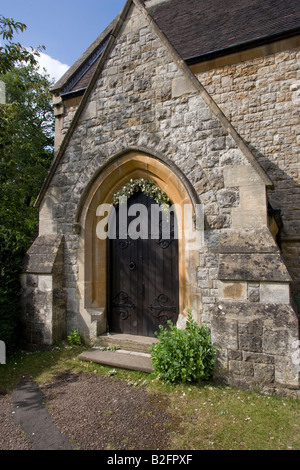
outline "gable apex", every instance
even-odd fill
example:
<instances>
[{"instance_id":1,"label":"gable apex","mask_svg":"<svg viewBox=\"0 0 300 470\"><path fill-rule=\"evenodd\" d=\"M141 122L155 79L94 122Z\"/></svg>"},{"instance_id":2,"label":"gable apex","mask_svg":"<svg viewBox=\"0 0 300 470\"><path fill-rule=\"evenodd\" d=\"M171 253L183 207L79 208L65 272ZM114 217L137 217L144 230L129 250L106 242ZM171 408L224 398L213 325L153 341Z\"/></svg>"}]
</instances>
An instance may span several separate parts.
<instances>
[{"instance_id":1,"label":"gable apex","mask_svg":"<svg viewBox=\"0 0 300 470\"><path fill-rule=\"evenodd\" d=\"M219 0L160 0L141 0L143 4L151 16L181 57L190 65L199 63L236 52L242 51L299 35L300 31L300 7L292 0L280 1L282 0L243 0L225 5L220 8ZM99 48L106 38L112 31L118 20L119 14L70 68L66 73L53 87L53 91L61 91L64 86L70 91L72 83L87 71L88 72L83 81L79 83L82 92L87 86L95 67L95 60L100 58ZM80 87L76 86L75 91Z\"/></svg>"},{"instance_id":2,"label":"gable apex","mask_svg":"<svg viewBox=\"0 0 300 470\"><path fill-rule=\"evenodd\" d=\"M113 67L113 60L109 58L116 41L122 33L125 27L129 32L132 27L134 33L146 25L152 32L152 34L166 51L178 69L177 77L181 75L195 95L199 94L219 123L233 139L238 147L255 170L259 176L263 184L267 186L272 186L272 183L244 142L211 97L203 87L195 75L194 75L149 14L143 3L139 0L128 0L125 5L112 31L109 36L94 73L77 109L52 165L36 202L36 206L39 205L60 161L81 118L100 75L109 59ZM133 15L134 8L139 15Z\"/></svg>"}]
</instances>

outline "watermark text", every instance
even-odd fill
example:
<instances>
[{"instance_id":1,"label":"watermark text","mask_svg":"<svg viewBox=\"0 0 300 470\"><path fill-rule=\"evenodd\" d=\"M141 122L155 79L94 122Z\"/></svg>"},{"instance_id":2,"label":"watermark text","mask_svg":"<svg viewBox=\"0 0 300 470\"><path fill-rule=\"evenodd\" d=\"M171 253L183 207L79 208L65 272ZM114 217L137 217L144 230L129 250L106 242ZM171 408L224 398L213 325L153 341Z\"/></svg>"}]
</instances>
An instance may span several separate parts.
<instances>
[{"instance_id":1,"label":"watermark text","mask_svg":"<svg viewBox=\"0 0 300 470\"><path fill-rule=\"evenodd\" d=\"M204 214L203 205L199 204L194 205L188 204L183 205L175 204L168 206L161 206L154 204L148 209L144 204L137 204L127 205L127 197L119 203L118 211L113 204L102 204L97 207L96 216L100 218L96 226L96 234L98 238L102 240L108 239L151 239L158 240L185 239L186 248L192 250L197 249L203 244L204 224Z\"/></svg>"}]
</instances>

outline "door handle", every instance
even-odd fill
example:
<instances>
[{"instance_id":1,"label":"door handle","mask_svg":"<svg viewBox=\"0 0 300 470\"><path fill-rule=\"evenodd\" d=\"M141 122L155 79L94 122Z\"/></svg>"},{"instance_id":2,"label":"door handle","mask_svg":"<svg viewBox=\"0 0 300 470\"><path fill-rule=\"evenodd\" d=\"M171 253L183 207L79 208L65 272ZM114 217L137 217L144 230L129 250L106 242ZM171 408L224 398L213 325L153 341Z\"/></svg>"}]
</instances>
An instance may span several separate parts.
<instances>
[{"instance_id":1,"label":"door handle","mask_svg":"<svg viewBox=\"0 0 300 470\"><path fill-rule=\"evenodd\" d=\"M135 262L131 261L129 264L129 268L130 270L134 270L136 267L136 266Z\"/></svg>"}]
</instances>

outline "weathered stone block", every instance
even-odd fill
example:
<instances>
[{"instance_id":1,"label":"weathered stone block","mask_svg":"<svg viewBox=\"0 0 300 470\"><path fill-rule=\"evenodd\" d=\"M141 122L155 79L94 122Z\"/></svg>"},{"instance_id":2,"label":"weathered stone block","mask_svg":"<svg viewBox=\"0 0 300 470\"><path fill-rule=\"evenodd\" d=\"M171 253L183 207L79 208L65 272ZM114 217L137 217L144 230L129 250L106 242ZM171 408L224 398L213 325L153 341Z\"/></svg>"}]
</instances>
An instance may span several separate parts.
<instances>
[{"instance_id":1,"label":"weathered stone block","mask_svg":"<svg viewBox=\"0 0 300 470\"><path fill-rule=\"evenodd\" d=\"M229 165L233 166L236 165L244 164L245 162L245 158L241 151L238 149L226 149L226 151L222 152L220 158L220 163L222 166Z\"/></svg>"},{"instance_id":2,"label":"weathered stone block","mask_svg":"<svg viewBox=\"0 0 300 470\"><path fill-rule=\"evenodd\" d=\"M177 98L185 94L195 93L196 92L195 88L192 83L188 78L184 76L179 76L181 77L175 77L172 82L172 98Z\"/></svg>"},{"instance_id":3,"label":"weathered stone block","mask_svg":"<svg viewBox=\"0 0 300 470\"><path fill-rule=\"evenodd\" d=\"M259 283L248 283L248 300L251 302L259 302L260 300L260 287Z\"/></svg>"},{"instance_id":4,"label":"weathered stone block","mask_svg":"<svg viewBox=\"0 0 300 470\"><path fill-rule=\"evenodd\" d=\"M236 322L226 318L226 316L221 313L211 316L210 324L213 343L218 345L222 349L226 349L239 350L238 340L237 329L237 324Z\"/></svg>"},{"instance_id":5,"label":"weathered stone block","mask_svg":"<svg viewBox=\"0 0 300 470\"><path fill-rule=\"evenodd\" d=\"M260 286L260 298L261 302L272 303L276 302L284 304L290 304L290 288L288 283L268 283L262 282Z\"/></svg>"},{"instance_id":6,"label":"weathered stone block","mask_svg":"<svg viewBox=\"0 0 300 470\"><path fill-rule=\"evenodd\" d=\"M261 319L253 319L255 320L251 320L246 323L239 323L239 333L244 334L246 334L258 336L262 336L263 332L263 320Z\"/></svg>"},{"instance_id":7,"label":"weathered stone block","mask_svg":"<svg viewBox=\"0 0 300 470\"><path fill-rule=\"evenodd\" d=\"M31 287L37 287L38 285L38 276L34 274L26 274L26 286Z\"/></svg>"},{"instance_id":8,"label":"weathered stone block","mask_svg":"<svg viewBox=\"0 0 300 470\"><path fill-rule=\"evenodd\" d=\"M228 228L231 224L230 216L226 214L222 215L212 216L207 216L207 221L208 229L214 229L218 230L219 229Z\"/></svg>"},{"instance_id":9,"label":"weathered stone block","mask_svg":"<svg viewBox=\"0 0 300 470\"><path fill-rule=\"evenodd\" d=\"M247 298L247 283L243 282L223 282L219 281L219 295L220 299L231 300L239 301L242 300L246 300Z\"/></svg>"},{"instance_id":10,"label":"weathered stone block","mask_svg":"<svg viewBox=\"0 0 300 470\"><path fill-rule=\"evenodd\" d=\"M228 360L240 361L243 360L242 351L238 350L233 350L229 349L228 352Z\"/></svg>"},{"instance_id":11,"label":"weathered stone block","mask_svg":"<svg viewBox=\"0 0 300 470\"><path fill-rule=\"evenodd\" d=\"M243 359L246 362L260 363L267 364L274 364L275 362L275 358L273 355L269 355L261 353L257 353L245 351L245 352L242 353Z\"/></svg>"},{"instance_id":12,"label":"weathered stone block","mask_svg":"<svg viewBox=\"0 0 300 470\"><path fill-rule=\"evenodd\" d=\"M290 281L290 276L279 254L262 254L242 254L244 255L236 254L221 254L219 261L219 269L218 278L222 280L238 280L261 281Z\"/></svg>"},{"instance_id":13,"label":"weathered stone block","mask_svg":"<svg viewBox=\"0 0 300 470\"><path fill-rule=\"evenodd\" d=\"M275 376L275 368L273 365L267 364L254 364L254 379L255 379L261 384L271 384L274 382Z\"/></svg>"},{"instance_id":14,"label":"weathered stone block","mask_svg":"<svg viewBox=\"0 0 300 470\"><path fill-rule=\"evenodd\" d=\"M238 190L228 189L222 189L224 190L220 190L217 194L217 199L219 206L225 208L237 206L239 205L239 192Z\"/></svg>"},{"instance_id":15,"label":"weathered stone block","mask_svg":"<svg viewBox=\"0 0 300 470\"><path fill-rule=\"evenodd\" d=\"M239 337L239 347L240 349L245 351L260 352L262 351L262 338L259 336L254 335L250 334L240 334Z\"/></svg>"},{"instance_id":16,"label":"weathered stone block","mask_svg":"<svg viewBox=\"0 0 300 470\"><path fill-rule=\"evenodd\" d=\"M252 166L248 165L233 165L224 167L224 181L226 186L229 187L237 186L245 188L251 186L249 187L254 187L256 184L259 188L262 182L262 181L260 176L255 171Z\"/></svg>"},{"instance_id":17,"label":"weathered stone block","mask_svg":"<svg viewBox=\"0 0 300 470\"><path fill-rule=\"evenodd\" d=\"M89 120L95 118L97 113L97 108L96 101L90 101L86 107L81 117L81 120Z\"/></svg>"},{"instance_id":18,"label":"weathered stone block","mask_svg":"<svg viewBox=\"0 0 300 470\"><path fill-rule=\"evenodd\" d=\"M230 228L222 231L219 235L218 243L210 248L221 253L234 253L238 254L245 253L278 253L279 249L269 231L267 227L261 228L255 229L249 229L245 228L240 230Z\"/></svg>"},{"instance_id":19,"label":"weathered stone block","mask_svg":"<svg viewBox=\"0 0 300 470\"><path fill-rule=\"evenodd\" d=\"M289 356L283 357L285 356L277 356L276 358L275 379L276 383L277 383L294 388L299 388L299 364L296 364L291 361Z\"/></svg>"},{"instance_id":20,"label":"weathered stone block","mask_svg":"<svg viewBox=\"0 0 300 470\"><path fill-rule=\"evenodd\" d=\"M287 351L289 343L289 334L287 330L277 330L269 328L265 328L264 330L262 347L263 345L263 351L268 354L285 355Z\"/></svg>"},{"instance_id":21,"label":"weathered stone block","mask_svg":"<svg viewBox=\"0 0 300 470\"><path fill-rule=\"evenodd\" d=\"M235 361L231 360L230 362L229 360L229 372L234 375L240 376L244 378L245 382L247 377L253 377L254 373L254 371L253 364L241 362L242 361Z\"/></svg>"},{"instance_id":22,"label":"weathered stone block","mask_svg":"<svg viewBox=\"0 0 300 470\"><path fill-rule=\"evenodd\" d=\"M50 275L39 275L38 278L38 287L41 292L51 292L53 287L52 278L52 276Z\"/></svg>"},{"instance_id":23,"label":"weathered stone block","mask_svg":"<svg viewBox=\"0 0 300 470\"><path fill-rule=\"evenodd\" d=\"M197 273L197 278L200 280L209 280L209 270L206 268L198 268Z\"/></svg>"}]
</instances>

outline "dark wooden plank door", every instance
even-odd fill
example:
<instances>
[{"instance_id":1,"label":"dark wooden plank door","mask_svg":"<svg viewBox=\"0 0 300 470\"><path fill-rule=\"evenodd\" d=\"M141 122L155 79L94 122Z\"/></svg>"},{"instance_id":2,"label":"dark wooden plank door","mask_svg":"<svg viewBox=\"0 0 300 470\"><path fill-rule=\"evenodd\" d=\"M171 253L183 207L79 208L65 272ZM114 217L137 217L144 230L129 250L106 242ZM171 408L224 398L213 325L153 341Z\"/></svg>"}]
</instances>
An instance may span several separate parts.
<instances>
[{"instance_id":1,"label":"dark wooden plank door","mask_svg":"<svg viewBox=\"0 0 300 470\"><path fill-rule=\"evenodd\" d=\"M116 239L108 240L108 319L110 332L115 332L147 336L154 336L160 324L166 326L169 319L176 324L179 312L178 244L178 240L174 237L176 226L176 217L171 211L169 217L171 230L168 238L162 238L161 222L157 228L159 235L158 239L151 238L151 206L157 204L154 200L141 192L139 192L129 199L127 204L128 210L135 204L142 204L147 208L148 226L148 235L146 239L141 238L133 239L129 233L126 239L120 238L119 209L117 205L116 216ZM127 218L127 230L131 223L139 217L139 213Z\"/></svg>"}]
</instances>

